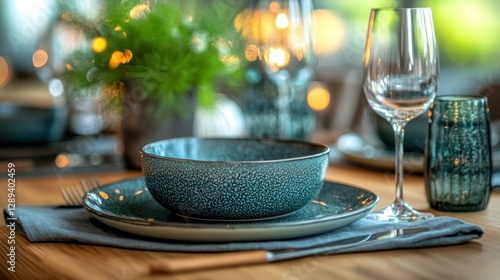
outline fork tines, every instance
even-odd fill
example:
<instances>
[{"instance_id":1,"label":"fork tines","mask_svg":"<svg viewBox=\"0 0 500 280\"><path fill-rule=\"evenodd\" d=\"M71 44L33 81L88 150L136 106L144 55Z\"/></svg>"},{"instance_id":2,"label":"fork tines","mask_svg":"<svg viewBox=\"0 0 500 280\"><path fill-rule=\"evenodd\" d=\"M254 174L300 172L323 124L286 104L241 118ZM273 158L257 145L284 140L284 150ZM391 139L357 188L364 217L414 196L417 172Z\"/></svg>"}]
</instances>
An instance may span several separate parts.
<instances>
[{"instance_id":1,"label":"fork tines","mask_svg":"<svg viewBox=\"0 0 500 280\"><path fill-rule=\"evenodd\" d=\"M61 193L67 205L72 206L78 206L82 205L82 199L85 193L94 189L100 186L100 181L96 178L82 178L80 181L80 185L65 187L61 188Z\"/></svg>"},{"instance_id":2,"label":"fork tines","mask_svg":"<svg viewBox=\"0 0 500 280\"><path fill-rule=\"evenodd\" d=\"M80 179L80 184L85 191L86 192L87 192L96 188L100 186L100 182L98 178L84 178Z\"/></svg>"}]
</instances>

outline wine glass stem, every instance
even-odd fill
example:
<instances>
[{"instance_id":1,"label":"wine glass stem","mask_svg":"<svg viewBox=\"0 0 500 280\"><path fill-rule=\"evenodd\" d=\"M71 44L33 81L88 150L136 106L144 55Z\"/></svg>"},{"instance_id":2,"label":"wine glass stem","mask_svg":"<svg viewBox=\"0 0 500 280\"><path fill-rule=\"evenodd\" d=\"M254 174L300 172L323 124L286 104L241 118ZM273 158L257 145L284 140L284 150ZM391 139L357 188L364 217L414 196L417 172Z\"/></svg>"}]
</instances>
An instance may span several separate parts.
<instances>
[{"instance_id":1,"label":"wine glass stem","mask_svg":"<svg viewBox=\"0 0 500 280\"><path fill-rule=\"evenodd\" d=\"M403 169L404 147L404 131L406 123L402 122L395 122L392 124L395 134L395 143L396 165L395 169L396 185L396 196L394 204L399 205L404 204L403 193L403 189L404 173Z\"/></svg>"},{"instance_id":2,"label":"wine glass stem","mask_svg":"<svg viewBox=\"0 0 500 280\"><path fill-rule=\"evenodd\" d=\"M291 132L291 128L290 111L289 104L291 96L293 96L292 92L293 88L289 79L284 80L286 81L282 81L277 84L278 90L278 95L276 107L277 107L278 111L279 134L280 138L286 138L290 137Z\"/></svg>"}]
</instances>

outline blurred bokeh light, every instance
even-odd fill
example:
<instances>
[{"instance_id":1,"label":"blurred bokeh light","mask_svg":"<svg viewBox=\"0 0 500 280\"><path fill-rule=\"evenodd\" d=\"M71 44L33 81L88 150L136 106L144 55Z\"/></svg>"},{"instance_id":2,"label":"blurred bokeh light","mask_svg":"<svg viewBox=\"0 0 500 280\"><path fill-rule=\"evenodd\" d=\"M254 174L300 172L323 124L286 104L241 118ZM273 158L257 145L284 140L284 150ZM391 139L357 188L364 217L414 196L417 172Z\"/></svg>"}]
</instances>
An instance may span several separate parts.
<instances>
[{"instance_id":1,"label":"blurred bokeh light","mask_svg":"<svg viewBox=\"0 0 500 280\"><path fill-rule=\"evenodd\" d=\"M9 64L6 58L2 56L0 56L0 88L7 84L9 81L11 76L11 72Z\"/></svg>"},{"instance_id":2,"label":"blurred bokeh light","mask_svg":"<svg viewBox=\"0 0 500 280\"><path fill-rule=\"evenodd\" d=\"M499 19L500 5L500 1L496 0L480 0L476 1L462 0L445 0L435 1L426 0L420 1L422 5L432 6L436 32L440 46L442 57L448 63L461 67L465 66L480 67L480 68L493 66L500 67L500 24Z\"/></svg>"},{"instance_id":3,"label":"blurred bokeh light","mask_svg":"<svg viewBox=\"0 0 500 280\"><path fill-rule=\"evenodd\" d=\"M317 9L314 14L315 16L315 23L314 30L315 28L314 39L314 48L315 54L320 56L332 54L338 51L344 42L345 38L345 24L343 20L333 11L324 9Z\"/></svg>"},{"instance_id":4,"label":"blurred bokeh light","mask_svg":"<svg viewBox=\"0 0 500 280\"><path fill-rule=\"evenodd\" d=\"M316 111L320 111L324 110L329 106L330 102L330 93L326 87L320 83L316 82L312 82L314 83L311 83L310 90L308 91L307 100L309 105L312 109Z\"/></svg>"},{"instance_id":5,"label":"blurred bokeh light","mask_svg":"<svg viewBox=\"0 0 500 280\"><path fill-rule=\"evenodd\" d=\"M42 49L38 49L40 50L36 50L33 54L32 59L34 67L38 68L42 67L47 63L48 59L48 55L46 51Z\"/></svg>"},{"instance_id":6,"label":"blurred bokeh light","mask_svg":"<svg viewBox=\"0 0 500 280\"><path fill-rule=\"evenodd\" d=\"M94 51L99 53L104 51L106 49L107 45L107 41L104 37L100 36L95 38L94 38L91 44Z\"/></svg>"}]
</instances>

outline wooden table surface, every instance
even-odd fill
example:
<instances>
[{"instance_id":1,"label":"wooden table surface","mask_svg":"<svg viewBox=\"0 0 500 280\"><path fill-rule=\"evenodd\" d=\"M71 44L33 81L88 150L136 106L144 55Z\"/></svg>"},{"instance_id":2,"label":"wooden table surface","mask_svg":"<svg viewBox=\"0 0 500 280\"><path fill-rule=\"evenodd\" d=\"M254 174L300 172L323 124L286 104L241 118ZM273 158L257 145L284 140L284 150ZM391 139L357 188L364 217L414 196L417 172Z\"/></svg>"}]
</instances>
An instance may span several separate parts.
<instances>
[{"instance_id":1,"label":"wooden table surface","mask_svg":"<svg viewBox=\"0 0 500 280\"><path fill-rule=\"evenodd\" d=\"M405 199L417 209L433 212L437 215L449 215L481 226L486 230L483 238L460 245L420 249L344 254L331 256L309 257L275 263L179 274L167 277L170 279L274 279L293 280L302 279L498 279L500 272L500 189L494 189L488 208L484 211L468 213L448 213L432 211L429 207L425 197L423 177L417 174L410 175L405 178ZM146 251L74 244L54 243L30 243L20 232L15 235L15 273L8 271L9 229L3 225L0 237L1 259L1 279L160 279L166 276L149 275L148 264L158 261L181 257L198 257L202 254ZM379 208L392 202L394 196L393 175L389 172L372 170L340 163L331 165L327 176L329 180L364 188L371 190L380 196ZM27 205L60 204L64 203L59 191L60 187L78 183L79 176L65 174L59 177L53 176L34 178L16 178L15 199L16 206ZM135 170L110 174L96 174L103 183L140 175ZM0 183L0 205L4 208L8 202L7 178L3 177Z\"/></svg>"}]
</instances>

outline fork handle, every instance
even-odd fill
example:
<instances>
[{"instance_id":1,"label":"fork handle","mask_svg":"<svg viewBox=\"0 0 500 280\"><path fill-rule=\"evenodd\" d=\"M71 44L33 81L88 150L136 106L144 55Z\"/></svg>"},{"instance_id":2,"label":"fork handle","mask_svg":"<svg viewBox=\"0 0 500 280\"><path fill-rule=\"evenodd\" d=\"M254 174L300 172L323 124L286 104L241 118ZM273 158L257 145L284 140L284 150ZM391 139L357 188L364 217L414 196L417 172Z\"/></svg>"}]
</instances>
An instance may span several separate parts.
<instances>
[{"instance_id":1,"label":"fork handle","mask_svg":"<svg viewBox=\"0 0 500 280\"><path fill-rule=\"evenodd\" d=\"M206 255L198 258L183 258L159 262L150 266L150 272L153 274L171 274L181 272L218 268L237 266L247 264L257 264L268 263L269 261L267 256L268 252L264 250L254 250L252 251L248 251L224 253Z\"/></svg>"}]
</instances>

